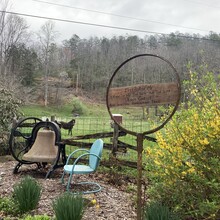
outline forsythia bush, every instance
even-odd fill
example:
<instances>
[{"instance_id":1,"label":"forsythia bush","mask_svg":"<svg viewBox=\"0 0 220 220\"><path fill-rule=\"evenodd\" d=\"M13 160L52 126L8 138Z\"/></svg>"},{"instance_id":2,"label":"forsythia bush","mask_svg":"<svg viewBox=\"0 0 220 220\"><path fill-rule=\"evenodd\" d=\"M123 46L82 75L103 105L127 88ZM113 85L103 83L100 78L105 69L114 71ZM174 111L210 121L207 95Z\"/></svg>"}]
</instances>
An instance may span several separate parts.
<instances>
[{"instance_id":1,"label":"forsythia bush","mask_svg":"<svg viewBox=\"0 0 220 220\"><path fill-rule=\"evenodd\" d=\"M180 108L166 127L157 133L158 145L154 148L146 149L146 155L148 163L148 174L151 185L148 192L151 199L162 202L175 210L184 219L220 219L220 91L219 78L211 72L205 71L203 67L196 71L192 71L190 66L189 73L190 79L184 83L186 89L188 100Z\"/></svg>"}]
</instances>

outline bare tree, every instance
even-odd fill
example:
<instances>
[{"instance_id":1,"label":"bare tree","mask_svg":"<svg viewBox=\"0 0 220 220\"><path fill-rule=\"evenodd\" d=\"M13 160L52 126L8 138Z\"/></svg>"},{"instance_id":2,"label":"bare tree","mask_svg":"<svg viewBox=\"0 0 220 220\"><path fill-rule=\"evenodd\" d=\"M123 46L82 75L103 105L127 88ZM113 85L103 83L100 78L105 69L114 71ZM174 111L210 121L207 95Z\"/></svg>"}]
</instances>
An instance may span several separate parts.
<instances>
[{"instance_id":1,"label":"bare tree","mask_svg":"<svg viewBox=\"0 0 220 220\"><path fill-rule=\"evenodd\" d=\"M0 17L0 75L5 76L6 76L8 71L10 74L10 49L15 46L22 42L24 42L27 36L27 29L28 27L26 21L22 18L16 15L7 15L6 10L8 6L8 1L6 0L1 0L1 10L4 12L1 12Z\"/></svg>"},{"instance_id":2,"label":"bare tree","mask_svg":"<svg viewBox=\"0 0 220 220\"><path fill-rule=\"evenodd\" d=\"M7 10L10 6L9 5L9 0L0 0L0 11L1 9L0 16L0 88L6 89L18 97L28 97L24 95L24 88L21 84L21 77L14 73L18 72L16 71L12 74L11 67L13 62L12 61L14 55L12 52L12 48L15 48L24 42L27 42L26 38L27 36L27 29L28 27L24 19L16 15L11 15L7 14Z\"/></svg>"},{"instance_id":3,"label":"bare tree","mask_svg":"<svg viewBox=\"0 0 220 220\"><path fill-rule=\"evenodd\" d=\"M5 26L5 20L6 14L5 12L7 8L8 2L9 1L1 0L0 1L0 9L2 12L0 14L0 75L2 75L3 61L3 33Z\"/></svg>"},{"instance_id":4,"label":"bare tree","mask_svg":"<svg viewBox=\"0 0 220 220\"><path fill-rule=\"evenodd\" d=\"M5 0L0 0L1 5L0 10L2 11L0 15L0 35L1 37L5 24L5 12L7 8L8 2L8 0L7 1Z\"/></svg>"},{"instance_id":5,"label":"bare tree","mask_svg":"<svg viewBox=\"0 0 220 220\"><path fill-rule=\"evenodd\" d=\"M50 68L50 62L51 50L51 45L54 44L55 40L57 36L57 32L55 30L55 23L49 20L42 26L39 33L37 34L41 44L42 48L41 47L42 56L42 60L44 67L44 72L45 70L44 77L45 86L44 101L44 105L47 106L48 104L48 79Z\"/></svg>"}]
</instances>

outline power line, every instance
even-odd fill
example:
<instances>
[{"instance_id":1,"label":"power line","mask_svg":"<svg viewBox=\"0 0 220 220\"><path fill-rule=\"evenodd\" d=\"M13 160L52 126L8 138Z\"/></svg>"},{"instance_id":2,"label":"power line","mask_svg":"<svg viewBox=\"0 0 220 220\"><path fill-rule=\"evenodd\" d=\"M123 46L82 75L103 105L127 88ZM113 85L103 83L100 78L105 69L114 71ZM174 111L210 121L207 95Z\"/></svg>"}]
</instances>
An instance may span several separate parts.
<instances>
[{"instance_id":1,"label":"power line","mask_svg":"<svg viewBox=\"0 0 220 220\"><path fill-rule=\"evenodd\" d=\"M48 17L36 15L30 14L19 13L15 12L7 11L2 11L0 10L1 13L4 13L18 15L28 17L44 19L58 21L72 23L85 25L101 27L115 29L131 31L138 32L146 33L157 34L164 34L162 33L161 33L150 31L138 29L126 28L125 27L113 26L101 24L98 24L86 22L77 21L73 20L63 19Z\"/></svg>"},{"instance_id":2,"label":"power line","mask_svg":"<svg viewBox=\"0 0 220 220\"><path fill-rule=\"evenodd\" d=\"M52 5L75 9L80 10L91 12L107 15L114 16L122 18L125 18L134 20L147 22L154 23L158 24L171 26L178 27L186 29L196 30L201 31L208 32L208 30L204 30L202 29L189 27L183 26L167 23L162 22L158 21L149 20L140 18L133 17L122 15L106 12L95 10L94 10L78 7L66 5L55 3L50 2L46 1L38 0L31 0L33 1L42 3Z\"/></svg>"},{"instance_id":3,"label":"power line","mask_svg":"<svg viewBox=\"0 0 220 220\"><path fill-rule=\"evenodd\" d=\"M29 17L41 19L51 20L56 21L62 22L73 23L77 24L93 26L107 28L122 30L138 32L142 33L153 34L166 35L170 35L161 32L157 32L144 30L138 29L129 28L116 26L112 26L108 25L91 23L78 21L64 19L56 18L41 16L37 15L20 13L16 12L6 11L0 10L0 13L3 13L15 15ZM191 39L206 40L217 41L219 40L214 40L206 38L195 37L182 35L179 35L172 33L172 36L183 38Z\"/></svg>"}]
</instances>

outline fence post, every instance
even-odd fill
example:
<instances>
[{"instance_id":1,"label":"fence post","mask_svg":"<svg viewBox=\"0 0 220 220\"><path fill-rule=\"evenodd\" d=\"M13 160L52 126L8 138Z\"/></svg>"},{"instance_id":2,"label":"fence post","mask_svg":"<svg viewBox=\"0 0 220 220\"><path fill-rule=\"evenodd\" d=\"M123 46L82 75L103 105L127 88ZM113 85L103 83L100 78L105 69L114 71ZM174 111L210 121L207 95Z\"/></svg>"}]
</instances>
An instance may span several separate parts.
<instances>
[{"instance_id":1,"label":"fence post","mask_svg":"<svg viewBox=\"0 0 220 220\"><path fill-rule=\"evenodd\" d=\"M113 123L113 129L114 127L113 135L113 139L112 152L113 156L116 156L116 153L118 149L118 145L117 147L118 143L119 130L119 126L115 123Z\"/></svg>"},{"instance_id":2,"label":"fence post","mask_svg":"<svg viewBox=\"0 0 220 220\"><path fill-rule=\"evenodd\" d=\"M116 153L118 149L118 145L119 129L120 131L118 124L122 124L122 115L120 114L113 114L113 117L117 123L114 122L113 125L113 130L114 128L113 135L113 139L112 152L113 156L116 156Z\"/></svg>"}]
</instances>

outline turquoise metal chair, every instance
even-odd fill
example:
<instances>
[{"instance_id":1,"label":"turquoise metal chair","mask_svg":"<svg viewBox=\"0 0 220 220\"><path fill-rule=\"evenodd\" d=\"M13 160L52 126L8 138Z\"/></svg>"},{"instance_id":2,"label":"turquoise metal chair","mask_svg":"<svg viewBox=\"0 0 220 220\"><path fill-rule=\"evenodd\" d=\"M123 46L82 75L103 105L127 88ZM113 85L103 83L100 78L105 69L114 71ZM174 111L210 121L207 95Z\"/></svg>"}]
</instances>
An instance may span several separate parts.
<instances>
[{"instance_id":1,"label":"turquoise metal chair","mask_svg":"<svg viewBox=\"0 0 220 220\"><path fill-rule=\"evenodd\" d=\"M101 190L101 186L97 183L93 182L79 182L74 184L77 184L84 185L84 184L92 186L90 187L95 187L95 189L79 192L74 192L70 190L70 186L74 174L89 174L95 172L98 166L101 159L103 147L103 142L101 139L97 139L92 145L90 149L91 150L82 149L78 149L74 151L68 156L61 180L63 184L64 182L64 175L69 173L69 177L66 189L70 192L74 194L84 194L95 193ZM89 160L88 165L85 165L77 164L82 157L89 157ZM75 153L80 152L78 151L81 151L86 152L77 157L73 164L68 164L70 163L70 159L73 158Z\"/></svg>"}]
</instances>

